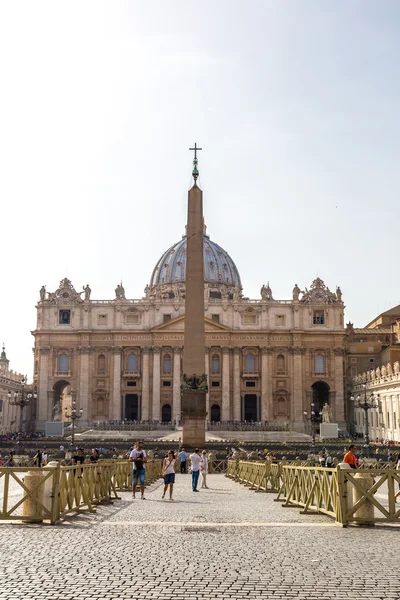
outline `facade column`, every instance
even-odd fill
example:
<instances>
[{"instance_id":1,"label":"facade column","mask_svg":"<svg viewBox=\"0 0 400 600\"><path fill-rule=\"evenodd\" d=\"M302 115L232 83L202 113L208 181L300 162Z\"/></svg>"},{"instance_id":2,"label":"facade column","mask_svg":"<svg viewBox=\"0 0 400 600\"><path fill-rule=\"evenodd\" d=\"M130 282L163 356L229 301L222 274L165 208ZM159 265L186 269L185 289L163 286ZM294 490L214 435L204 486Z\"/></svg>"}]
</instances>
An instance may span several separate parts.
<instances>
[{"instance_id":1,"label":"facade column","mask_svg":"<svg viewBox=\"0 0 400 600\"><path fill-rule=\"evenodd\" d=\"M161 421L160 398L160 388L161 382L160 367L160 363L161 347L153 347L153 380L152 403L152 419L156 421Z\"/></svg>"},{"instance_id":2,"label":"facade column","mask_svg":"<svg viewBox=\"0 0 400 600\"><path fill-rule=\"evenodd\" d=\"M303 346L295 346L290 349L293 356L293 399L292 403L293 409L293 414L290 415L290 420L299 426L303 426L304 421L303 416L303 367L302 369L303 358L302 358L306 350Z\"/></svg>"},{"instance_id":3,"label":"facade column","mask_svg":"<svg viewBox=\"0 0 400 600\"><path fill-rule=\"evenodd\" d=\"M230 347L223 347L222 350L223 357L222 364L222 413L221 420L228 421L230 420L230 366L229 362L230 360Z\"/></svg>"},{"instance_id":4,"label":"facade column","mask_svg":"<svg viewBox=\"0 0 400 600\"><path fill-rule=\"evenodd\" d=\"M173 401L172 420L176 423L182 420L181 409L181 391L180 387L181 383L181 347L174 347L173 352L174 352L173 373Z\"/></svg>"},{"instance_id":5,"label":"facade column","mask_svg":"<svg viewBox=\"0 0 400 600\"><path fill-rule=\"evenodd\" d=\"M211 417L210 412L210 376L209 378L210 372L210 362L209 347L206 347L205 354L205 373L207 376L208 391L206 395L206 414L207 412L206 421L210 421Z\"/></svg>"},{"instance_id":6,"label":"facade column","mask_svg":"<svg viewBox=\"0 0 400 600\"><path fill-rule=\"evenodd\" d=\"M233 367L233 419L236 421L241 421L241 385L240 362L240 348L234 348Z\"/></svg>"},{"instance_id":7,"label":"facade column","mask_svg":"<svg viewBox=\"0 0 400 600\"><path fill-rule=\"evenodd\" d=\"M273 351L272 348L264 346L265 347L261 347L261 418L262 421L268 421L271 419L272 411L272 373L269 368L268 363Z\"/></svg>"},{"instance_id":8,"label":"facade column","mask_svg":"<svg viewBox=\"0 0 400 600\"><path fill-rule=\"evenodd\" d=\"M115 346L111 348L111 352L113 355L113 371L112 390L112 394L111 405L109 413L111 420L121 420L121 357L122 347Z\"/></svg>"},{"instance_id":9,"label":"facade column","mask_svg":"<svg viewBox=\"0 0 400 600\"><path fill-rule=\"evenodd\" d=\"M150 376L149 359L150 347L142 347L142 381L141 414L141 420L147 421L149 420L150 406Z\"/></svg>"},{"instance_id":10,"label":"facade column","mask_svg":"<svg viewBox=\"0 0 400 600\"><path fill-rule=\"evenodd\" d=\"M92 416L89 412L89 361L90 347L82 347L77 349L77 354L79 358L79 380L77 393L78 399L78 409L83 408L83 416L82 421L87 421L91 420Z\"/></svg>"},{"instance_id":11,"label":"facade column","mask_svg":"<svg viewBox=\"0 0 400 600\"><path fill-rule=\"evenodd\" d=\"M343 364L344 348L338 347L334 349L334 358L335 368L334 372L335 388L336 393L335 398L335 405L333 413L334 419L339 425L339 427L345 425L344 412L344 377Z\"/></svg>"},{"instance_id":12,"label":"facade column","mask_svg":"<svg viewBox=\"0 0 400 600\"><path fill-rule=\"evenodd\" d=\"M48 420L48 385L50 361L50 347L40 347L39 375L38 398L37 419L40 423L39 428L44 429L45 422Z\"/></svg>"}]
</instances>

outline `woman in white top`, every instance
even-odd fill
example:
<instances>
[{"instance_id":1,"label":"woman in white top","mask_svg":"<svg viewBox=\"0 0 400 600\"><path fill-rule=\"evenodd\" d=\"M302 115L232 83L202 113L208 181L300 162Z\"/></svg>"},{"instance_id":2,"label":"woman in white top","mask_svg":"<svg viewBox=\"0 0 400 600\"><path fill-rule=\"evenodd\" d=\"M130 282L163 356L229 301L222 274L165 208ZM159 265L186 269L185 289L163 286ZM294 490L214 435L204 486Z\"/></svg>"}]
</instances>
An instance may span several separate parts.
<instances>
[{"instance_id":1,"label":"woman in white top","mask_svg":"<svg viewBox=\"0 0 400 600\"><path fill-rule=\"evenodd\" d=\"M175 480L175 464L176 460L173 450L169 450L167 458L164 458L162 469L162 476L164 479L164 489L162 499L164 499L169 485L169 489L170 501L173 501L173 487Z\"/></svg>"},{"instance_id":2,"label":"woman in white top","mask_svg":"<svg viewBox=\"0 0 400 600\"><path fill-rule=\"evenodd\" d=\"M207 482L206 484L206 479L208 471L208 459L206 454L206 450L203 450L202 452L200 469L202 478L202 483L201 487L207 489L208 489Z\"/></svg>"}]
</instances>

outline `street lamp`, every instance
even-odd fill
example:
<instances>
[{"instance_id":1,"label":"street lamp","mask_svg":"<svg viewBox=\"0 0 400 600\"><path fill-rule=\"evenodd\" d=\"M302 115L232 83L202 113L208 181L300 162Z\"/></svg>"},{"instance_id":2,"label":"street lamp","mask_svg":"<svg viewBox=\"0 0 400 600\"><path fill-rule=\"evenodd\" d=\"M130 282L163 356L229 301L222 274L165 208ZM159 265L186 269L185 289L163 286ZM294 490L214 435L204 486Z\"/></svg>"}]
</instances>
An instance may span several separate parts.
<instances>
[{"instance_id":1,"label":"street lamp","mask_svg":"<svg viewBox=\"0 0 400 600\"><path fill-rule=\"evenodd\" d=\"M78 410L77 410L75 401L73 401L72 404L70 412L68 414L68 408L65 408L65 415L66 419L70 421L72 425L72 427L71 446L75 445L74 444L75 422L81 418L83 414L83 410L82 408Z\"/></svg>"},{"instance_id":2,"label":"street lamp","mask_svg":"<svg viewBox=\"0 0 400 600\"><path fill-rule=\"evenodd\" d=\"M380 399L380 394L375 395L372 391L367 399L367 388L366 384L362 384L364 394L362 398L361 394L356 397L352 395L350 398L351 402L355 402L354 406L363 409L365 413L365 425L364 434L365 444L369 447L370 442L369 431L369 426L368 411L373 408L378 408Z\"/></svg>"},{"instance_id":3,"label":"street lamp","mask_svg":"<svg viewBox=\"0 0 400 600\"><path fill-rule=\"evenodd\" d=\"M27 378L26 376L21 379L22 389L19 391L15 391L13 394L10 390L7 395L8 396L9 404L13 406L19 406L20 410L19 429L18 433L19 437L22 435L23 421L23 410L25 406L29 405L32 399L37 399L37 392L28 392L24 389L27 382Z\"/></svg>"},{"instance_id":4,"label":"street lamp","mask_svg":"<svg viewBox=\"0 0 400 600\"><path fill-rule=\"evenodd\" d=\"M303 411L304 419L310 421L311 425L312 435L312 453L315 454L316 427L316 424L320 422L321 418L320 413L316 412L315 411L315 404L311 401L310 410L311 408L310 413L309 415L307 411Z\"/></svg>"}]
</instances>

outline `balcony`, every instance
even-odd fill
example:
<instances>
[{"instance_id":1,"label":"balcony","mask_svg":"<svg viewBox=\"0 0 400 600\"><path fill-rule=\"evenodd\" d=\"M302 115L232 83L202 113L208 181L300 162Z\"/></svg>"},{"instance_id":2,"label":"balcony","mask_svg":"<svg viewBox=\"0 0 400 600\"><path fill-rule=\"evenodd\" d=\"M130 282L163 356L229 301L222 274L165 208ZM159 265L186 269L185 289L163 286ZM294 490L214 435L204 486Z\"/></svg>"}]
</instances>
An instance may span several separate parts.
<instances>
[{"instance_id":1,"label":"balcony","mask_svg":"<svg viewBox=\"0 0 400 600\"><path fill-rule=\"evenodd\" d=\"M57 369L54 373L55 378L56 377L60 377L69 378L71 377L71 372L70 370L66 371L57 371Z\"/></svg>"},{"instance_id":2,"label":"balcony","mask_svg":"<svg viewBox=\"0 0 400 600\"><path fill-rule=\"evenodd\" d=\"M126 378L140 378L140 371L124 371L123 373L123 377Z\"/></svg>"},{"instance_id":3,"label":"balcony","mask_svg":"<svg viewBox=\"0 0 400 600\"><path fill-rule=\"evenodd\" d=\"M259 372L257 371L243 371L242 376L243 379L251 379L258 378L259 376Z\"/></svg>"}]
</instances>

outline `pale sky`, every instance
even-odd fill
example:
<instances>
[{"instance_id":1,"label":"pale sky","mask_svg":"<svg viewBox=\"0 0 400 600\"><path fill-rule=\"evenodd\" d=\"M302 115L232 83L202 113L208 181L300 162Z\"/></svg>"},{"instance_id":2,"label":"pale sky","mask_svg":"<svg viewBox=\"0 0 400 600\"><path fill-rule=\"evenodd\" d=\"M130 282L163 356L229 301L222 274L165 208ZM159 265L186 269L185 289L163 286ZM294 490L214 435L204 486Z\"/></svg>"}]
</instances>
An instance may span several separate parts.
<instances>
[{"instance_id":1,"label":"pale sky","mask_svg":"<svg viewBox=\"0 0 400 600\"><path fill-rule=\"evenodd\" d=\"M396 0L282 0L122 1L2 1L0 5L0 113L1 281L0 342L5 341L12 368L32 376L32 349L39 289L43 285L54 292L63 276L69 277L78 291L89 282L93 299L111 299L121 277L129 298L140 298L160 255L183 235L192 156L188 149L195 141L202 149L199 166L209 236L227 250L238 266L246 296L258 299L261 285L269 280L275 299L288 299L296 282L303 290L318 274L332 290L341 285L347 319L362 327L380 312L400 303L396 207L400 180L399 60L400 52L400 3Z\"/></svg>"}]
</instances>

